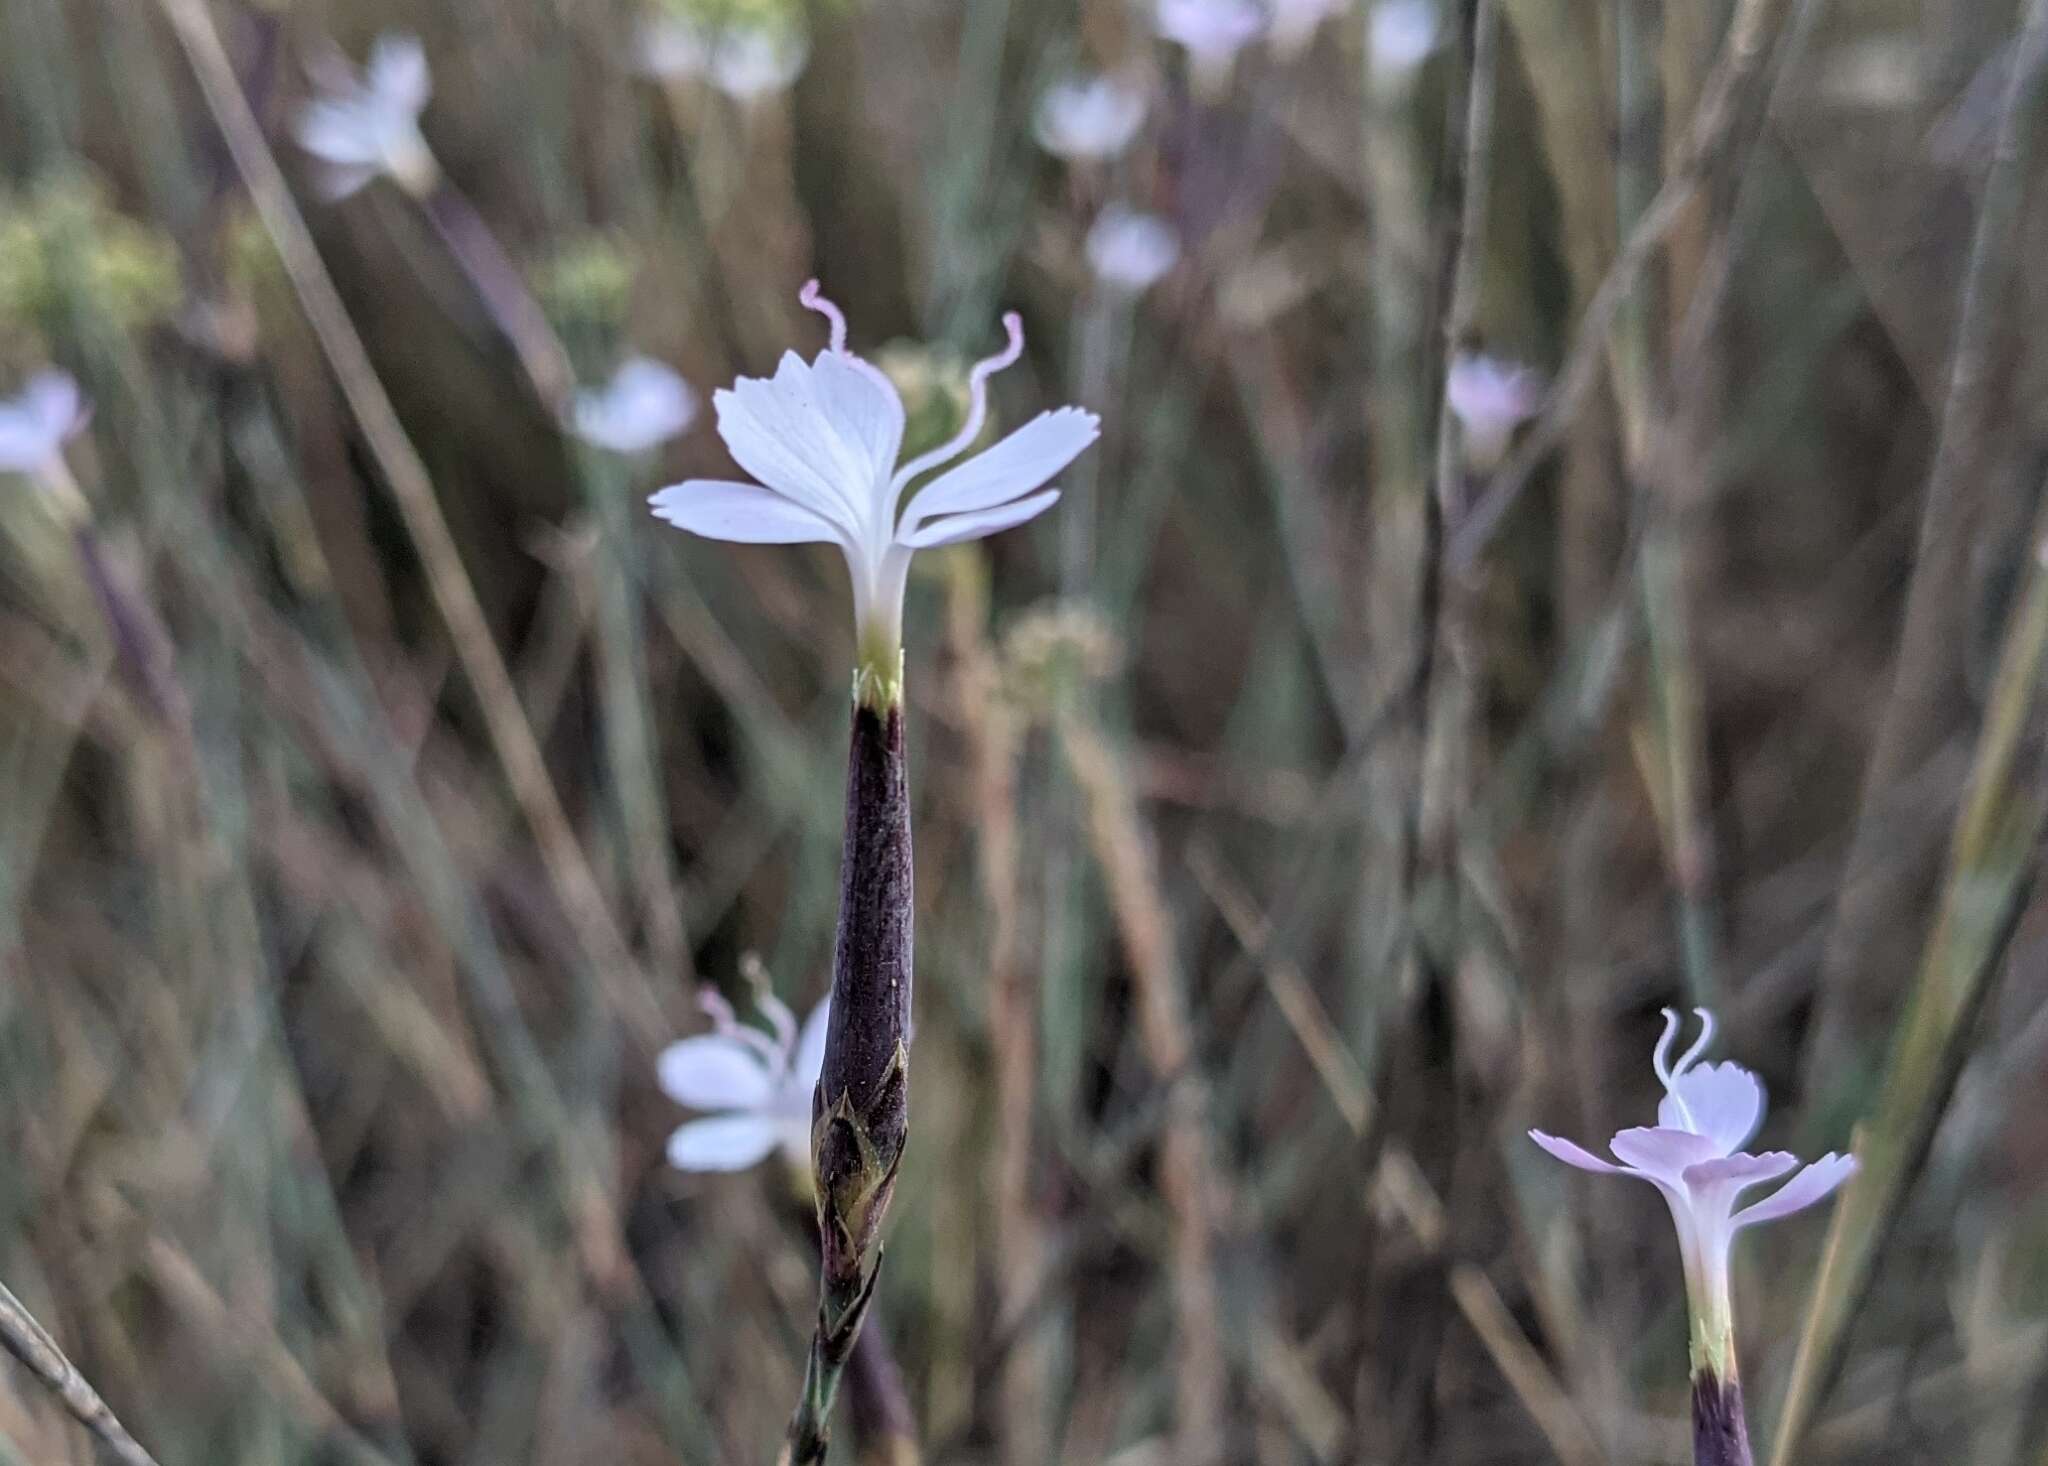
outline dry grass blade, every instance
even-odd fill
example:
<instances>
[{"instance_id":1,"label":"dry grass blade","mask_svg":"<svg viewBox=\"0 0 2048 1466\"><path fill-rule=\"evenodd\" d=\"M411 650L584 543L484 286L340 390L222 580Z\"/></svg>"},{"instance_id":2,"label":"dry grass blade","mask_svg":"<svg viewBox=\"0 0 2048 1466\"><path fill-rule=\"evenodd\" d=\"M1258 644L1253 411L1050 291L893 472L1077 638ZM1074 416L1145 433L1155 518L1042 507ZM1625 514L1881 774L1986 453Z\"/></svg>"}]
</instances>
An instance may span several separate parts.
<instances>
[{"instance_id":1,"label":"dry grass blade","mask_svg":"<svg viewBox=\"0 0 2048 1466\"><path fill-rule=\"evenodd\" d=\"M0 1284L0 1343L52 1392L68 1412L126 1466L158 1466L154 1459L132 1436L50 1336L5 1286Z\"/></svg>"},{"instance_id":2,"label":"dry grass blade","mask_svg":"<svg viewBox=\"0 0 2048 1466\"><path fill-rule=\"evenodd\" d=\"M1197 1463L1223 1460L1227 1396L1214 1259L1220 1177L1208 1132L1208 1090L1195 1064L1195 1048L1169 910L1141 818L1128 793L1132 782L1100 729L1071 709L1059 720L1060 745L1085 801L1089 830L1137 989L1139 1030L1148 1061L1168 1093L1158 1184L1173 1218L1172 1270L1176 1311L1177 1377L1176 1460Z\"/></svg>"},{"instance_id":3,"label":"dry grass blade","mask_svg":"<svg viewBox=\"0 0 2048 1466\"><path fill-rule=\"evenodd\" d=\"M396 499L442 615L485 716L490 738L537 842L558 896L600 978L609 984L619 1011L645 1046L657 1044L670 1027L644 983L570 825L424 465L407 435L336 289L235 76L217 30L201 0L161 0L215 117L352 411Z\"/></svg>"}]
</instances>

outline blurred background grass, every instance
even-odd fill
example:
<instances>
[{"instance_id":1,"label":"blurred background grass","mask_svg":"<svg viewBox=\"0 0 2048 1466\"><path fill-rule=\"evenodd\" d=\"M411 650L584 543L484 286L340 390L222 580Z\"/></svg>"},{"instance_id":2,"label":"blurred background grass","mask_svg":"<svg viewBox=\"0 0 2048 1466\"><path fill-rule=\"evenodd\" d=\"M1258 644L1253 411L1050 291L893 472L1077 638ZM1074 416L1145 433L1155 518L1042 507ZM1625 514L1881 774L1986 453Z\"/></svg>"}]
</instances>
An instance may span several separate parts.
<instances>
[{"instance_id":1,"label":"blurred background grass","mask_svg":"<svg viewBox=\"0 0 2048 1466\"><path fill-rule=\"evenodd\" d=\"M746 104L636 67L640 7L610 0L211 5L239 81L296 189L309 178L288 134L310 56L416 30L435 69L427 138L525 278L586 382L639 350L709 390L821 339L795 294L815 273L936 435L1005 306L1023 311L1031 347L996 393L1006 422L1073 400L1106 419L1063 504L1025 531L919 558L906 620L920 899L917 1112L879 1304L930 1461L1683 1462L1683 1290L1661 1204L1647 1189L1582 1185L1525 1142L1529 1124L1592 1138L1647 1115L1658 1008L1708 1001L1774 1096L1766 1141L1818 1150L1877 1112L1896 1172L1838 1246L1884 1238L1843 1359L1797 1461L2048 1461L2048 1014L2041 913L2025 904L2038 829L2034 641L2006 631L2031 564L2048 446L2032 55L2006 0L1443 1L1440 47L1410 75L1371 65L1367 4L1343 8L1299 55L1252 47L1224 89L1198 90L1134 4L848 0L802 12L812 60L791 91ZM98 417L71 455L127 626L119 637L58 516L15 483L0 535L0 1271L163 1462L613 1463L762 1460L795 1397L816 1275L783 1177L681 1176L662 1157L678 1114L652 1082L661 1043L702 1026L693 988L745 997L751 954L799 1012L823 992L837 889L849 620L831 551L713 547L653 523L640 498L665 481L732 472L706 416L653 465L602 458L564 438L516 340L422 211L390 184L303 210L430 486L602 903L584 910L531 823L378 446L352 411L164 13L140 0L0 0L0 388L53 360L85 382ZM1738 1332L1763 1435L1778 1416L1828 1227L1812 1217L1748 1238L1737 1274ZM1437 431L1448 356L1482 349L1579 386L1497 476ZM1113 167L1064 167L1031 141L1035 99L1071 68L1127 67L1153 98L1138 145ZM1080 241L1109 200L1159 210L1181 233L1182 262L1142 297L1091 284ZM89 1444L22 1375L0 1371L0 1462L88 1461ZM1609 330L1588 314L1630 231L1667 178L1694 178ZM1689 140L1732 14L1760 69L1702 153Z\"/></svg>"}]
</instances>

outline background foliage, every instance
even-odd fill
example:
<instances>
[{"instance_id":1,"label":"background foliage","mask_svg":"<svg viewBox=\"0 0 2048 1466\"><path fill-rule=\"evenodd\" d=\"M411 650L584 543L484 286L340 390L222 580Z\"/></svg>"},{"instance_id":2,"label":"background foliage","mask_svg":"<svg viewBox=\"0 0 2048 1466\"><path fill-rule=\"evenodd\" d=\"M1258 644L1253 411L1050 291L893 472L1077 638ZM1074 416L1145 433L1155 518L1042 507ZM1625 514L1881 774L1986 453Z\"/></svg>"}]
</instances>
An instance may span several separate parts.
<instances>
[{"instance_id":1,"label":"background foliage","mask_svg":"<svg viewBox=\"0 0 2048 1466\"><path fill-rule=\"evenodd\" d=\"M1774 1095L1767 1143L1897 1150L1901 1185L1844 1214L1842 1248L1884 1240L1802 1462L2048 1461L2047 1013L2041 914L2025 904L2039 796L2022 619L2045 452L2033 54L2003 0L1444 3L1444 45L1400 88L1370 70L1362 6L1290 60L1255 47L1224 94L1204 97L1120 0L865 0L811 11L812 63L790 95L749 106L635 72L636 10L607 0L220 4L210 15L295 187L288 123L316 49L416 29L436 72L427 136L533 288L586 381L639 349L710 389L821 339L795 294L816 273L935 425L1014 305L1032 345L997 394L1007 421L1071 400L1106 417L1060 508L1026 531L920 559L907 620L920 902L916 1125L879 1312L932 1461L1682 1462L1683 1286L1649 1189L1585 1184L1533 1150L1528 1125L1593 1139L1648 1115L1658 1008L1709 1002ZM73 456L128 623L111 619L60 522L16 484L0 532L0 1270L164 1463L708 1463L762 1459L795 1396L815 1271L782 1177L686 1177L667 1168L654 1054L699 1023L693 984L743 997L758 972L802 1011L830 965L851 635L831 551L711 547L653 524L644 491L728 466L707 418L651 466L600 460L563 439L476 282L395 188L302 208L430 484L602 903L580 910L529 818L383 457L352 412L165 15L140 0L0 0L0 386L53 359L87 383L99 415ZM1481 347L1588 387L1542 424L1525 487L1436 451L1446 352ZM1762 1435L1778 1416L1829 1224L1816 1216L1745 1240L1737 1326ZM1114 170L1065 169L1031 143L1033 99L1071 65L1131 65L1156 98L1143 140ZM1139 300L1090 287L1079 240L1112 196L1166 212L1187 255ZM86 1461L90 1448L24 1375L0 1370L0 1462ZM1689 138L1731 14L1760 33L1759 72L1698 169ZM1660 180L1697 176L1609 332L1588 312Z\"/></svg>"}]
</instances>

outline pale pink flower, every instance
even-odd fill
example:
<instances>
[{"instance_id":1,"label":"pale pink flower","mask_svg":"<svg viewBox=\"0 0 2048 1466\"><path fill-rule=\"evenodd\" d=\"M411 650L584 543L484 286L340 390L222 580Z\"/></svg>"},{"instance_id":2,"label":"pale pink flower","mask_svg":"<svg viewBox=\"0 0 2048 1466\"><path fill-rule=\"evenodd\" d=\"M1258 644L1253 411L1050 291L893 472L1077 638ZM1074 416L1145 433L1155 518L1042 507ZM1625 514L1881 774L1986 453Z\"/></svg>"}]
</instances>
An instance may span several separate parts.
<instances>
[{"instance_id":1,"label":"pale pink flower","mask_svg":"<svg viewBox=\"0 0 2048 1466\"><path fill-rule=\"evenodd\" d=\"M897 462L907 417L897 389L877 367L848 350L845 316L809 283L800 300L831 323L830 345L809 362L787 351L772 378L744 378L713 394L719 432L736 462L758 482L693 479L658 491L650 502L657 517L707 538L747 543L832 543L840 546L850 572L861 672L892 680L899 671L902 607L910 558L920 549L977 539L1025 522L1052 506L1060 494L1045 485L1095 440L1100 426L1096 414L1069 406L1041 414L982 452L965 457L979 439L988 415L988 378L1020 357L1023 345L1021 321L1006 315L1007 348L972 368L967 418L952 440L901 465ZM907 502L904 495L914 480L943 468Z\"/></svg>"},{"instance_id":2,"label":"pale pink flower","mask_svg":"<svg viewBox=\"0 0 2048 1466\"><path fill-rule=\"evenodd\" d=\"M386 33L375 41L361 77L337 54L323 56L312 70L318 94L301 109L293 131L301 147L321 163L320 190L332 200L347 197L380 175L389 177L414 194L424 193L439 175L437 166L417 124L431 93L431 76L423 49L416 36Z\"/></svg>"},{"instance_id":3,"label":"pale pink flower","mask_svg":"<svg viewBox=\"0 0 2048 1466\"><path fill-rule=\"evenodd\" d=\"M714 1032L672 1043L657 1059L659 1085L678 1104L707 1114L678 1127L666 1150L671 1164L688 1171L738 1171L750 1168L780 1149L793 1166L809 1165L812 1095L822 1070L830 1000L821 1001L798 1029L790 1010L770 994L758 1001L774 1032L768 1033L739 1022L723 999L709 992L700 1000L714 1021Z\"/></svg>"},{"instance_id":4,"label":"pale pink flower","mask_svg":"<svg viewBox=\"0 0 2048 1466\"><path fill-rule=\"evenodd\" d=\"M1369 26L1370 64L1374 76L1384 82L1402 82L1436 50L1440 42L1440 25L1435 0L1378 0L1371 10Z\"/></svg>"},{"instance_id":5,"label":"pale pink flower","mask_svg":"<svg viewBox=\"0 0 2048 1466\"><path fill-rule=\"evenodd\" d=\"M578 392L574 408L574 423L578 435L596 446L628 457L643 454L686 431L701 410L698 395L678 373L664 364L641 356L627 359L604 386Z\"/></svg>"},{"instance_id":6,"label":"pale pink flower","mask_svg":"<svg viewBox=\"0 0 2048 1466\"><path fill-rule=\"evenodd\" d=\"M1535 413L1543 400L1544 385L1541 378L1527 366L1481 354L1460 351L1452 361L1446 377L1445 404L1462 425L1467 458L1481 467L1497 462L1517 427Z\"/></svg>"},{"instance_id":7,"label":"pale pink flower","mask_svg":"<svg viewBox=\"0 0 2048 1466\"><path fill-rule=\"evenodd\" d=\"M63 447L82 432L91 419L91 409L74 378L58 370L45 370L31 377L17 397L0 401L0 473L21 474L48 488L70 484L70 477L63 458Z\"/></svg>"},{"instance_id":8,"label":"pale pink flower","mask_svg":"<svg viewBox=\"0 0 2048 1466\"><path fill-rule=\"evenodd\" d=\"M1113 203L1102 210L1087 236L1084 249L1097 280L1114 290L1137 295L1163 278L1179 260L1182 245L1175 229L1162 218Z\"/></svg>"},{"instance_id":9,"label":"pale pink flower","mask_svg":"<svg viewBox=\"0 0 2048 1466\"><path fill-rule=\"evenodd\" d=\"M1702 1033L1675 1065L1668 1058L1682 1021L1675 1011L1665 1010L1665 1029L1655 1049L1653 1068L1665 1091L1655 1126L1624 1129L1613 1136L1609 1148L1621 1165L1605 1162L1572 1142L1532 1129L1530 1137L1552 1155L1584 1170L1635 1177L1655 1185L1664 1198L1677 1229L1691 1313L1694 1368L1709 1367L1720 1379L1729 1379L1733 1345L1728 1264L1735 1236L1746 1227L1787 1216L1821 1201L1856 1171L1855 1157L1831 1153L1802 1168L1797 1156L1780 1151L1751 1154L1740 1149L1758 1129L1765 1109L1762 1086L1752 1072L1733 1062L1695 1064L1714 1034L1711 1014L1699 1008ZM1736 1205L1745 1189L1790 1175L1790 1179L1773 1193L1739 1210Z\"/></svg>"},{"instance_id":10,"label":"pale pink flower","mask_svg":"<svg viewBox=\"0 0 2048 1466\"><path fill-rule=\"evenodd\" d=\"M1034 137L1046 151L1069 161L1107 161L1126 151L1144 124L1147 107L1145 93L1132 83L1115 76L1074 77L1053 84L1041 95L1034 113Z\"/></svg>"},{"instance_id":11,"label":"pale pink flower","mask_svg":"<svg viewBox=\"0 0 2048 1466\"><path fill-rule=\"evenodd\" d=\"M703 80L738 102L750 103L788 91L809 61L809 43L800 29L743 23L708 25L682 17L668 16L646 23L640 34L641 64L646 71L667 79L689 78Z\"/></svg>"},{"instance_id":12,"label":"pale pink flower","mask_svg":"<svg viewBox=\"0 0 2048 1466\"><path fill-rule=\"evenodd\" d=\"M1238 53L1264 33L1270 21L1266 8L1257 0L1155 0L1154 23L1158 35L1186 49L1199 89L1213 93L1226 84Z\"/></svg>"}]
</instances>

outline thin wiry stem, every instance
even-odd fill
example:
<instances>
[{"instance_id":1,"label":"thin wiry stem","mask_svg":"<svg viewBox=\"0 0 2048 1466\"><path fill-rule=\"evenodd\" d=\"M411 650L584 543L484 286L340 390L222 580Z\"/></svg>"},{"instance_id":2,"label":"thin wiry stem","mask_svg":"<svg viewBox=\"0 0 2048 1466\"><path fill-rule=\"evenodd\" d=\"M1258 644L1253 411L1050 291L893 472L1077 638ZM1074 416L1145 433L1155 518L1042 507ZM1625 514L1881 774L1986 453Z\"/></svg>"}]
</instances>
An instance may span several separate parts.
<instances>
[{"instance_id":1,"label":"thin wiry stem","mask_svg":"<svg viewBox=\"0 0 2048 1466\"><path fill-rule=\"evenodd\" d=\"M534 835L550 879L596 973L610 986L617 1009L646 1046L659 1042L670 1026L643 982L569 822L424 466L376 373L237 80L212 19L201 0L159 0L177 36L365 439L398 505L455 648L482 709L491 741Z\"/></svg>"},{"instance_id":2,"label":"thin wiry stem","mask_svg":"<svg viewBox=\"0 0 2048 1466\"><path fill-rule=\"evenodd\" d=\"M0 1285L0 1345L22 1363L56 1398L79 1424L104 1444L124 1466L158 1466L154 1459L133 1437L42 1326L4 1285Z\"/></svg>"}]
</instances>

